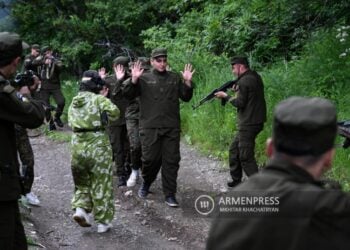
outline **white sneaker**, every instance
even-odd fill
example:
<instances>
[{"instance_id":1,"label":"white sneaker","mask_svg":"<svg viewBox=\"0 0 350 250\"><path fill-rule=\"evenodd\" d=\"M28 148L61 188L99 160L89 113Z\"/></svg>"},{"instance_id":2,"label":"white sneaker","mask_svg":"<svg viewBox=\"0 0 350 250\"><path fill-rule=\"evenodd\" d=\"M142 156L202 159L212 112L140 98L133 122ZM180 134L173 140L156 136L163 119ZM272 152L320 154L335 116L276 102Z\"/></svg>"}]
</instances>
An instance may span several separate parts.
<instances>
[{"instance_id":1,"label":"white sneaker","mask_svg":"<svg viewBox=\"0 0 350 250\"><path fill-rule=\"evenodd\" d=\"M91 224L89 216L83 208L76 208L76 212L74 213L73 218L81 227L91 227Z\"/></svg>"},{"instance_id":2,"label":"white sneaker","mask_svg":"<svg viewBox=\"0 0 350 250\"><path fill-rule=\"evenodd\" d=\"M40 205L40 202L37 196L31 192L29 194L28 192L25 196L28 203L29 204L31 205L38 206Z\"/></svg>"},{"instance_id":3,"label":"white sneaker","mask_svg":"<svg viewBox=\"0 0 350 250\"><path fill-rule=\"evenodd\" d=\"M108 231L112 228L112 224L110 223L106 224L102 223L98 223L100 224L97 224L97 232L99 233L103 233Z\"/></svg>"},{"instance_id":4,"label":"white sneaker","mask_svg":"<svg viewBox=\"0 0 350 250\"><path fill-rule=\"evenodd\" d=\"M131 187L135 186L137 181L139 177L139 170L136 170L132 169L132 173L130 175L129 179L127 181L127 187Z\"/></svg>"}]
</instances>

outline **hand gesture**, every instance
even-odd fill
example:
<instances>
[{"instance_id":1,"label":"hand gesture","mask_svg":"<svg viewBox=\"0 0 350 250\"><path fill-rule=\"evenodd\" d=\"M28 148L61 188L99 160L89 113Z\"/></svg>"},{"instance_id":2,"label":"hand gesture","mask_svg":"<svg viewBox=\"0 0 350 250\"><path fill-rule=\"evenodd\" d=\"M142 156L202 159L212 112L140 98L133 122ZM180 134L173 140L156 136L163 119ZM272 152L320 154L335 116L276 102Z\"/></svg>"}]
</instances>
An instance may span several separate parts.
<instances>
[{"instance_id":1,"label":"hand gesture","mask_svg":"<svg viewBox=\"0 0 350 250\"><path fill-rule=\"evenodd\" d=\"M184 71L181 71L184 81L186 85L191 86L192 76L195 72L195 71L196 70L192 69L192 65L190 64L186 64L184 68Z\"/></svg>"},{"instance_id":2,"label":"hand gesture","mask_svg":"<svg viewBox=\"0 0 350 250\"><path fill-rule=\"evenodd\" d=\"M99 76L103 79L106 77L107 73L105 68L103 67L101 67L98 71Z\"/></svg>"},{"instance_id":3,"label":"hand gesture","mask_svg":"<svg viewBox=\"0 0 350 250\"><path fill-rule=\"evenodd\" d=\"M144 69L141 68L141 63L142 62L138 61L134 63L131 69L132 83L135 84L137 83L138 79L142 74L144 70Z\"/></svg>"},{"instance_id":4,"label":"hand gesture","mask_svg":"<svg viewBox=\"0 0 350 250\"><path fill-rule=\"evenodd\" d=\"M124 78L125 74L125 70L123 65L119 64L117 64L114 68L115 75L118 81L119 80L120 80Z\"/></svg>"}]
</instances>

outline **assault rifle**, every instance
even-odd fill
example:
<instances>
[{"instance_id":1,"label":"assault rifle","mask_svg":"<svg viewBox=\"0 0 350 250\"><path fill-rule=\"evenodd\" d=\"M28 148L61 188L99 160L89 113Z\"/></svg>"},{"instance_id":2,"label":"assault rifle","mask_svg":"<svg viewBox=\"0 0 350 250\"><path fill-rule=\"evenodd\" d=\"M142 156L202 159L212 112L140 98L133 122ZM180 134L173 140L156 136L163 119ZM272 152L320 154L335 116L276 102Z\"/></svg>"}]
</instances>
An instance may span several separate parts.
<instances>
[{"instance_id":1,"label":"assault rifle","mask_svg":"<svg viewBox=\"0 0 350 250\"><path fill-rule=\"evenodd\" d=\"M235 83L236 85L237 80L232 80L225 83L219 87L213 90L206 96L200 100L198 104L194 105L192 105L192 108L195 109L202 105L203 104L211 100L215 97L215 93L222 91L226 92L229 88L232 88ZM224 105L226 104L226 100L225 99L221 99L221 104Z\"/></svg>"},{"instance_id":2,"label":"assault rifle","mask_svg":"<svg viewBox=\"0 0 350 250\"><path fill-rule=\"evenodd\" d=\"M344 141L342 147L346 149L346 148L350 147L350 120L346 120L348 121L341 121L337 123L338 125L338 134L346 139Z\"/></svg>"},{"instance_id":3,"label":"assault rifle","mask_svg":"<svg viewBox=\"0 0 350 250\"><path fill-rule=\"evenodd\" d=\"M35 79L35 75L33 71L31 70L27 70L23 73L18 73L15 77L14 81L12 82L11 83L12 86L16 88L20 88L24 86L28 86L29 87L33 85L34 85Z\"/></svg>"}]
</instances>

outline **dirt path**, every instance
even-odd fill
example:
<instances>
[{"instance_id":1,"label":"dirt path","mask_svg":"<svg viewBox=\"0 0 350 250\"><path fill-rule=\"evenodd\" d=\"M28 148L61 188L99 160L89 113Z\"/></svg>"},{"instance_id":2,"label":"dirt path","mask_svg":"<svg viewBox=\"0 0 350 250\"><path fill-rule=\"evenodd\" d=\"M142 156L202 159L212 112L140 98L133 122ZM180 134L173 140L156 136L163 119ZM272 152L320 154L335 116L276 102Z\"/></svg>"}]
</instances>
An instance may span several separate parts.
<instances>
[{"instance_id":1,"label":"dirt path","mask_svg":"<svg viewBox=\"0 0 350 250\"><path fill-rule=\"evenodd\" d=\"M48 249L109 249L204 249L211 219L200 217L194 210L194 202L200 193L217 193L226 191L227 172L223 170L220 162L202 156L194 149L185 144L181 144L181 153L182 157L178 180L178 192L177 197L181 207L176 209L170 208L164 203L160 180L155 181L151 189L152 193L147 200L142 200L137 197L138 184L133 188L115 188L116 206L115 218L113 222L113 230L105 234L97 234L95 224L90 228L81 228L71 219L72 213L70 205L73 189L73 185L70 167L70 159L69 144L50 140L45 136L30 139L35 153L35 179L33 188L35 193L40 197L41 207L33 207L30 217L37 231L40 243Z\"/></svg>"}]
</instances>

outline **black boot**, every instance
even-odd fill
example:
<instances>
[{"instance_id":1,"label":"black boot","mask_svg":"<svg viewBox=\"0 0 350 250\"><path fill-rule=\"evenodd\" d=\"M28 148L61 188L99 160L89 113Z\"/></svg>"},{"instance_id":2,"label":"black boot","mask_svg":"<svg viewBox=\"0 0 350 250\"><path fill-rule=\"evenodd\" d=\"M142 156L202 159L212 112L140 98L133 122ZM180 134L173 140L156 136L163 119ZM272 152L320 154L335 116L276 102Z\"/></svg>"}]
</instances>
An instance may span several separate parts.
<instances>
[{"instance_id":1,"label":"black boot","mask_svg":"<svg viewBox=\"0 0 350 250\"><path fill-rule=\"evenodd\" d=\"M119 176L118 179L118 187L126 186L126 177L124 176Z\"/></svg>"},{"instance_id":2,"label":"black boot","mask_svg":"<svg viewBox=\"0 0 350 250\"><path fill-rule=\"evenodd\" d=\"M49 126L49 131L57 130L56 129L56 127L54 122L50 121Z\"/></svg>"},{"instance_id":3,"label":"black boot","mask_svg":"<svg viewBox=\"0 0 350 250\"><path fill-rule=\"evenodd\" d=\"M56 126L63 127L64 125L62 121L61 121L60 117L55 117L54 122L58 125Z\"/></svg>"},{"instance_id":4,"label":"black boot","mask_svg":"<svg viewBox=\"0 0 350 250\"><path fill-rule=\"evenodd\" d=\"M227 183L228 187L234 187L241 183L241 181L235 180L232 181Z\"/></svg>"}]
</instances>

